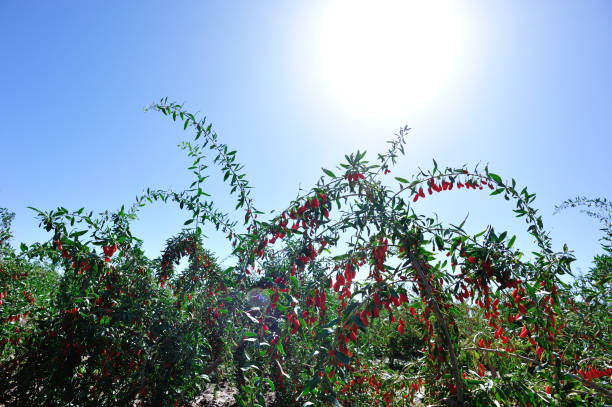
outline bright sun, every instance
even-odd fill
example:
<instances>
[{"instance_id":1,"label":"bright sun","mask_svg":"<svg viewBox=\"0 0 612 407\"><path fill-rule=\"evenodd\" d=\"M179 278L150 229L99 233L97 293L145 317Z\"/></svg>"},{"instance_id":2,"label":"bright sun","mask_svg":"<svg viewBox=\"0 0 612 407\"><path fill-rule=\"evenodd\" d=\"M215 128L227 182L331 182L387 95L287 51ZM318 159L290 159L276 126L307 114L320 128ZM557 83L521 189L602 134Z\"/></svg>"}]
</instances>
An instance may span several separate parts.
<instances>
[{"instance_id":1,"label":"bright sun","mask_svg":"<svg viewBox=\"0 0 612 407\"><path fill-rule=\"evenodd\" d=\"M466 27L454 3L437 1L384 0L376 1L343 0L325 4L318 28L317 67L325 89L330 91L333 100L349 109L353 113L377 117L411 116L417 110L428 109L434 100L439 97L453 80L461 66L465 49Z\"/></svg>"}]
</instances>

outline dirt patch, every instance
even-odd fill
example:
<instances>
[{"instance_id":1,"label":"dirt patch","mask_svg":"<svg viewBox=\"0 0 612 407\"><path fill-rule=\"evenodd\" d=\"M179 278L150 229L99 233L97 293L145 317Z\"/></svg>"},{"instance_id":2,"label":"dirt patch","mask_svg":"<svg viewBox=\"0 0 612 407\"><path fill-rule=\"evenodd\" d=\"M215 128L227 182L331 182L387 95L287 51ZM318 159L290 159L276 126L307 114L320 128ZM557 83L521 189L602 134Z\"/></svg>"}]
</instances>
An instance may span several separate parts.
<instances>
[{"instance_id":1,"label":"dirt patch","mask_svg":"<svg viewBox=\"0 0 612 407\"><path fill-rule=\"evenodd\" d=\"M237 389L227 382L213 384L215 383L208 384L203 392L197 397L195 401L190 404L191 407L237 407L237 404L235 400L234 395L238 393ZM269 393L265 396L266 406L273 406L275 402L275 393Z\"/></svg>"},{"instance_id":2,"label":"dirt patch","mask_svg":"<svg viewBox=\"0 0 612 407\"><path fill-rule=\"evenodd\" d=\"M237 393L237 389L227 383L214 384L212 383L207 385L203 393L199 396L196 399L191 405L193 407L233 407L237 405L233 396Z\"/></svg>"}]
</instances>

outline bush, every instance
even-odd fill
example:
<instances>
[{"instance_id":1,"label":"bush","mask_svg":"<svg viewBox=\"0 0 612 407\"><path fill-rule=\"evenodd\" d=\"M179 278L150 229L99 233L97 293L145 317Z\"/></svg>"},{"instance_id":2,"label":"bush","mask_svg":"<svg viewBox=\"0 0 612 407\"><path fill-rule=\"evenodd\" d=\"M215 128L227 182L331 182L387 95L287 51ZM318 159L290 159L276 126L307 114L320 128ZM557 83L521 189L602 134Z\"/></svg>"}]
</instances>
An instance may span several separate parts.
<instances>
[{"instance_id":1,"label":"bush","mask_svg":"<svg viewBox=\"0 0 612 407\"><path fill-rule=\"evenodd\" d=\"M572 287L560 278L571 271L572 254L566 249L556 252L533 203L535 195L485 168L441 168L434 160L432 169L408 178L389 176L391 167L405 150L405 127L372 164L363 152L352 153L334 171L326 169L317 184L270 219L262 220L250 194L251 188L235 156L203 120L199 120L181 106L163 100L151 107L195 130L195 139L181 144L193 161L194 182L184 191L148 190L130 209L94 216L62 209L40 214L41 226L54 235L48 242L22 248L18 254L3 242L2 282L10 293L4 315L0 395L8 404L89 405L182 405L193 399L207 381L232 377L239 390L236 399L239 406L264 406L274 391L277 405L410 405L414 403L460 405L577 405L611 400L609 255L599 256L595 269ZM515 237L489 226L481 233L469 236L460 225L445 225L436 218L417 213L420 201L435 193L451 194L453 189L464 189L512 200L539 250L531 262L514 246ZM128 227L140 207L155 201L172 202L190 213L182 232L170 239L160 259L148 260ZM245 210L242 227L202 192L207 151L211 151L237 201L235 210ZM207 223L226 234L233 247L235 265L221 271L212 254L203 249L202 225ZM26 330L16 327L14 312L27 313ZM31 286L37 301L33 302L16 294ZM190 265L180 273L174 267L185 256ZM27 279L35 269L37 279Z\"/></svg>"}]
</instances>

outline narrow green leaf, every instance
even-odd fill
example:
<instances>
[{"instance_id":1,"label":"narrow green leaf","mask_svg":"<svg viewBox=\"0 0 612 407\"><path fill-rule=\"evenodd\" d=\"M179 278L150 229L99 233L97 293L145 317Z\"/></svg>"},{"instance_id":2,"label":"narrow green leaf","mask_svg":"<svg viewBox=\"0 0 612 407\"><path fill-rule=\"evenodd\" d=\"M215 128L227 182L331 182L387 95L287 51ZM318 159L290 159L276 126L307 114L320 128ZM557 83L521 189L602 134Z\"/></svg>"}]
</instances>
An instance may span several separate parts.
<instances>
[{"instance_id":1,"label":"narrow green leaf","mask_svg":"<svg viewBox=\"0 0 612 407\"><path fill-rule=\"evenodd\" d=\"M367 329L365 325L361 319L357 314L353 314L351 317L351 319L358 327L360 329L365 332Z\"/></svg>"},{"instance_id":2,"label":"narrow green leaf","mask_svg":"<svg viewBox=\"0 0 612 407\"><path fill-rule=\"evenodd\" d=\"M513 245L515 241L516 237L515 235L509 240L508 244L508 248L511 248Z\"/></svg>"},{"instance_id":3,"label":"narrow green leaf","mask_svg":"<svg viewBox=\"0 0 612 407\"><path fill-rule=\"evenodd\" d=\"M336 358L342 363L346 365L350 363L350 359L349 356L340 351L336 351L335 354Z\"/></svg>"},{"instance_id":4,"label":"narrow green leaf","mask_svg":"<svg viewBox=\"0 0 612 407\"><path fill-rule=\"evenodd\" d=\"M324 338L332 334L334 330L331 328L326 328L324 329L323 329L319 332L318 332L316 336L316 340L319 340Z\"/></svg>"},{"instance_id":5,"label":"narrow green leaf","mask_svg":"<svg viewBox=\"0 0 612 407\"><path fill-rule=\"evenodd\" d=\"M442 251L444 248L444 242L442 238L438 235L435 235L435 241L438 248L438 250Z\"/></svg>"},{"instance_id":6,"label":"narrow green leaf","mask_svg":"<svg viewBox=\"0 0 612 407\"><path fill-rule=\"evenodd\" d=\"M499 184L503 184L501 177L498 175L493 173L489 173L489 177L495 181Z\"/></svg>"},{"instance_id":7,"label":"narrow green leaf","mask_svg":"<svg viewBox=\"0 0 612 407\"><path fill-rule=\"evenodd\" d=\"M323 168L322 167L323 172L327 175L333 178L337 177L335 175L332 171L331 171L327 169Z\"/></svg>"}]
</instances>

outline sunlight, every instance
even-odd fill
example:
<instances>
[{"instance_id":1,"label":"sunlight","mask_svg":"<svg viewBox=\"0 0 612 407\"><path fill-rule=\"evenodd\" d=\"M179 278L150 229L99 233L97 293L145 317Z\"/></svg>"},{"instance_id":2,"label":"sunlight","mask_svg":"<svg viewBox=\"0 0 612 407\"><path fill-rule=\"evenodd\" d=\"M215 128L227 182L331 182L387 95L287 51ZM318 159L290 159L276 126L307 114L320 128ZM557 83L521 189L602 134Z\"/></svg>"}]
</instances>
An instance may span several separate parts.
<instances>
[{"instance_id":1,"label":"sunlight","mask_svg":"<svg viewBox=\"0 0 612 407\"><path fill-rule=\"evenodd\" d=\"M383 117L412 114L417 110L427 109L448 88L460 69L464 59L466 36L466 25L458 10L450 2L432 1L423 2L403 1L383 1L377 2L355 1L339 1L328 4L323 10L317 30L317 73L333 102L338 103L356 114Z\"/></svg>"}]
</instances>

